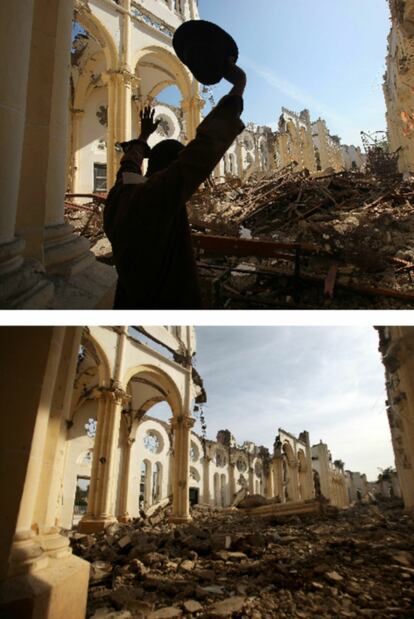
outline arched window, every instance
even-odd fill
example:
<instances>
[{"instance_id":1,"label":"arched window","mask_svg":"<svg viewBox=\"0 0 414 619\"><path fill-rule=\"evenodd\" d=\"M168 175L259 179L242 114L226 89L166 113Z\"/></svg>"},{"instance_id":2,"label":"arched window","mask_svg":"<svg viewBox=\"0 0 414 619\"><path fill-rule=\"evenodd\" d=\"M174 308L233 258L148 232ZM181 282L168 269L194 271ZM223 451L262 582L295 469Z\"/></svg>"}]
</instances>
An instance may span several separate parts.
<instances>
[{"instance_id":1,"label":"arched window","mask_svg":"<svg viewBox=\"0 0 414 619\"><path fill-rule=\"evenodd\" d=\"M190 458L192 462L196 462L198 461L200 457L200 453L198 448L195 442L191 441L190 452Z\"/></svg>"}]
</instances>

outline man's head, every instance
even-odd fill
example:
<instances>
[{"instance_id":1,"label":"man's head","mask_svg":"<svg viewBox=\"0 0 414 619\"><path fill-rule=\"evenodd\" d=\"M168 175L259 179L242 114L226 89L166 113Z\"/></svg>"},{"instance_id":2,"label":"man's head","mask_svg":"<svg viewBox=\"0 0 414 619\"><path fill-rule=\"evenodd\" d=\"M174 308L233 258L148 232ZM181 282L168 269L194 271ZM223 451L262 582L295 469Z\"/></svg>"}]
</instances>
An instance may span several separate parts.
<instances>
[{"instance_id":1,"label":"man's head","mask_svg":"<svg viewBox=\"0 0 414 619\"><path fill-rule=\"evenodd\" d=\"M184 148L184 147L179 141L170 139L157 143L152 149L148 161L148 167L146 176L149 177L158 172L164 169L174 161L176 160L179 154Z\"/></svg>"}]
</instances>

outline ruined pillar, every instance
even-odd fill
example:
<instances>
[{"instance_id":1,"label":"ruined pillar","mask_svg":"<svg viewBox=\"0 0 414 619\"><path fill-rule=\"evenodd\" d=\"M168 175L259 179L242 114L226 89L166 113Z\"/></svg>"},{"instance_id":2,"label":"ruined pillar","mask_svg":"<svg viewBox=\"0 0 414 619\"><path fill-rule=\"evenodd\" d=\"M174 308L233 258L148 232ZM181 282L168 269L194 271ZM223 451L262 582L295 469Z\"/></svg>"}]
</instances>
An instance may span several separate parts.
<instances>
[{"instance_id":1,"label":"ruined pillar","mask_svg":"<svg viewBox=\"0 0 414 619\"><path fill-rule=\"evenodd\" d=\"M212 503L210 489L210 466L211 458L206 454L203 460L203 503L210 505Z\"/></svg>"},{"instance_id":2,"label":"ruined pillar","mask_svg":"<svg viewBox=\"0 0 414 619\"><path fill-rule=\"evenodd\" d=\"M194 424L194 419L189 416L179 415L171 418L171 425L173 432L174 452L173 469L173 500L171 521L175 523L185 522L190 520L189 505L189 463L190 431Z\"/></svg>"},{"instance_id":3,"label":"ruined pillar","mask_svg":"<svg viewBox=\"0 0 414 619\"><path fill-rule=\"evenodd\" d=\"M248 474L248 489L250 494L254 494L255 493L254 482L254 471L253 466L250 465L250 461L249 463Z\"/></svg>"},{"instance_id":4,"label":"ruined pillar","mask_svg":"<svg viewBox=\"0 0 414 619\"><path fill-rule=\"evenodd\" d=\"M379 329L380 335L380 349L386 373L387 398L387 410L398 478L405 507L410 510L414 509L414 386L413 382L414 370L414 327L384 327Z\"/></svg>"},{"instance_id":5,"label":"ruined pillar","mask_svg":"<svg viewBox=\"0 0 414 619\"><path fill-rule=\"evenodd\" d=\"M2 378L5 382L0 391L3 395L7 393L5 407L14 413L5 417L2 435L3 444L0 451L4 460L0 468L2 477L4 500L1 512L2 536L0 546L0 615L12 619L45 617L56 619L66 616L81 619L85 617L89 570L89 563L71 555L67 539L59 535L54 526L57 511L56 496L61 476L61 431L64 426L64 411L68 401L67 394L61 393L66 372L73 375L76 364L76 329L36 327L32 328L4 328L1 334L1 348L9 351L7 366ZM43 486L46 479L50 481L49 489ZM24 390L21 382L24 375Z\"/></svg>"},{"instance_id":6,"label":"ruined pillar","mask_svg":"<svg viewBox=\"0 0 414 619\"><path fill-rule=\"evenodd\" d=\"M274 489L273 480L274 482L272 468L271 464L270 464L265 476L265 497L270 499L274 497L275 496Z\"/></svg>"},{"instance_id":7,"label":"ruined pillar","mask_svg":"<svg viewBox=\"0 0 414 619\"><path fill-rule=\"evenodd\" d=\"M242 144L242 140L241 136L237 136L236 141L236 152L237 170L237 174L241 179L243 176L244 172L243 161Z\"/></svg>"},{"instance_id":8,"label":"ruined pillar","mask_svg":"<svg viewBox=\"0 0 414 619\"><path fill-rule=\"evenodd\" d=\"M281 462L281 458L276 457L271 460L271 472L273 480L273 489L275 497L279 496L282 503L284 500L283 486L282 471Z\"/></svg>"},{"instance_id":9,"label":"ruined pillar","mask_svg":"<svg viewBox=\"0 0 414 619\"><path fill-rule=\"evenodd\" d=\"M289 499L292 501L300 501L299 486L298 464L297 459L293 461L289 462L288 468L289 468L288 490L289 494Z\"/></svg>"},{"instance_id":10,"label":"ruined pillar","mask_svg":"<svg viewBox=\"0 0 414 619\"><path fill-rule=\"evenodd\" d=\"M288 135L285 133L281 133L278 137L277 144L278 142L278 151L279 151L281 167L285 167L290 161L287 144L288 140Z\"/></svg>"},{"instance_id":11,"label":"ruined pillar","mask_svg":"<svg viewBox=\"0 0 414 619\"><path fill-rule=\"evenodd\" d=\"M201 121L201 111L204 105L204 100L197 94L189 98L184 98L181 103L181 108L184 114L186 131L187 141L189 142L194 139L196 134L197 128Z\"/></svg>"},{"instance_id":12,"label":"ruined pillar","mask_svg":"<svg viewBox=\"0 0 414 619\"><path fill-rule=\"evenodd\" d=\"M229 459L229 466L228 470L229 474L229 500L231 505L233 501L236 493L236 489L235 468L235 463L231 461L230 456Z\"/></svg>"}]
</instances>

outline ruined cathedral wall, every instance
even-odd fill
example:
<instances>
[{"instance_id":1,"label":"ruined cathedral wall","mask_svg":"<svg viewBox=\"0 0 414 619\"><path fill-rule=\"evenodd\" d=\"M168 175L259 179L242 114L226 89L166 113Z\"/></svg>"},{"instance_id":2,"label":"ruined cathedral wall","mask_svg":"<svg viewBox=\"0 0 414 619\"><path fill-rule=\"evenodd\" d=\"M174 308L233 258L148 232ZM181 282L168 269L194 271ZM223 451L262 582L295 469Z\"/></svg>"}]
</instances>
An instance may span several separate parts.
<instances>
[{"instance_id":1,"label":"ruined cathedral wall","mask_svg":"<svg viewBox=\"0 0 414 619\"><path fill-rule=\"evenodd\" d=\"M401 173L414 172L414 105L413 101L414 73L414 0L389 0L391 15L391 29L388 39L388 53L386 61L386 72L384 78L384 93L387 110L387 120L390 148L391 152L399 151L399 169Z\"/></svg>"},{"instance_id":2,"label":"ruined cathedral wall","mask_svg":"<svg viewBox=\"0 0 414 619\"><path fill-rule=\"evenodd\" d=\"M133 495L129 497L132 508L130 512L131 517L139 517L139 506L147 507L168 497L171 493L171 440L170 435L163 424L154 419L149 419L145 419L139 424L131 454L132 465L131 470L130 493ZM144 478L143 485L140 477ZM145 487L140 488L141 484Z\"/></svg>"},{"instance_id":3,"label":"ruined cathedral wall","mask_svg":"<svg viewBox=\"0 0 414 619\"><path fill-rule=\"evenodd\" d=\"M380 348L386 376L387 400L387 411L395 457L395 463L403 500L406 508L414 509L414 388L412 379L414 371L414 327L380 327L379 331L380 339Z\"/></svg>"}]
</instances>

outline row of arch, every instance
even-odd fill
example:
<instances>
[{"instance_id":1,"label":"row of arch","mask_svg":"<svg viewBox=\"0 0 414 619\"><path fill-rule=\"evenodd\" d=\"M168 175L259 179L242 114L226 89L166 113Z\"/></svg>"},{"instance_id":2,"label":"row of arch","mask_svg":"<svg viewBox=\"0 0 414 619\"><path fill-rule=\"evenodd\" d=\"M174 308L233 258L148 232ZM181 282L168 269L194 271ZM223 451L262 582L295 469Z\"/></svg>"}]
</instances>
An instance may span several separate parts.
<instances>
[{"instance_id":1,"label":"row of arch","mask_svg":"<svg viewBox=\"0 0 414 619\"><path fill-rule=\"evenodd\" d=\"M139 113L143 106L151 104L162 91L173 86L180 92L183 119L182 130L184 134L175 137L190 140L193 136L200 117L200 104L198 96L198 85L186 68L174 54L170 40L154 30L152 36L146 29L143 36L140 29L142 25L127 12L121 13L117 19L121 22L122 44L115 42L115 33L109 32L110 24L115 28L116 21L108 19L108 28L102 21L91 1L89 11L80 6L75 13L75 18L81 37L83 31L87 34L85 46L75 58L72 68L71 135L70 158L68 170L68 187L73 194L109 189L113 182L119 161L119 154L115 149L115 144L137 136ZM99 173L105 177L102 184L98 183ZM99 114L100 124L95 119Z\"/></svg>"}]
</instances>

